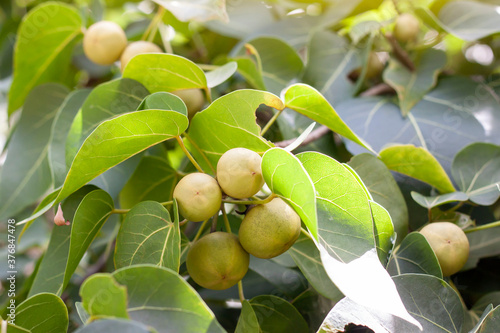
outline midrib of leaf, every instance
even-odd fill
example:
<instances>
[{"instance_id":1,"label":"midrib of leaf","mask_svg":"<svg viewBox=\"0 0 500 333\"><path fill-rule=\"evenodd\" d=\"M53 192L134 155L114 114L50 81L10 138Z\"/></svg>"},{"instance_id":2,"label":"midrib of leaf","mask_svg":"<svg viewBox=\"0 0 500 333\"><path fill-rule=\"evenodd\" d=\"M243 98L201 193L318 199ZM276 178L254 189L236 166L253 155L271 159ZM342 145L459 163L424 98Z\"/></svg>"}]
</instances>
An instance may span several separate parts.
<instances>
[{"instance_id":1,"label":"midrib of leaf","mask_svg":"<svg viewBox=\"0 0 500 333\"><path fill-rule=\"evenodd\" d=\"M478 178L483 171L484 173L485 168L495 160L493 159L491 159L491 160L484 164L475 174L466 192L469 193L471 192Z\"/></svg>"},{"instance_id":2,"label":"midrib of leaf","mask_svg":"<svg viewBox=\"0 0 500 333\"><path fill-rule=\"evenodd\" d=\"M336 81L340 74L344 69L355 53L353 49L350 49L343 59L341 63L337 68L332 75L327 81L323 87L320 91L323 94L329 89L332 84Z\"/></svg>"},{"instance_id":3,"label":"midrib of leaf","mask_svg":"<svg viewBox=\"0 0 500 333\"><path fill-rule=\"evenodd\" d=\"M53 61L76 36L82 31L76 30L73 34L69 35L53 52L38 69L34 76L26 83L26 87L24 89L29 92L34 86L37 82L40 77L50 65Z\"/></svg>"},{"instance_id":4,"label":"midrib of leaf","mask_svg":"<svg viewBox=\"0 0 500 333\"><path fill-rule=\"evenodd\" d=\"M19 194L24 188L24 187L29 180L30 180L34 173L44 160L47 157L49 145L47 144L44 148L39 157L35 162L26 175L23 180L17 187L16 189L4 205L4 208L8 207L12 202L16 200Z\"/></svg>"},{"instance_id":5,"label":"midrib of leaf","mask_svg":"<svg viewBox=\"0 0 500 333\"><path fill-rule=\"evenodd\" d=\"M148 70L157 70L167 72L170 74L173 74L173 76L176 76L196 85L198 85L202 84L202 82L198 81L194 81L176 72L169 70L165 68L161 68L151 67L152 68L148 68ZM196 77L199 81L199 78L198 75L191 70L191 71ZM158 86L160 85L155 85L155 87Z\"/></svg>"}]
</instances>

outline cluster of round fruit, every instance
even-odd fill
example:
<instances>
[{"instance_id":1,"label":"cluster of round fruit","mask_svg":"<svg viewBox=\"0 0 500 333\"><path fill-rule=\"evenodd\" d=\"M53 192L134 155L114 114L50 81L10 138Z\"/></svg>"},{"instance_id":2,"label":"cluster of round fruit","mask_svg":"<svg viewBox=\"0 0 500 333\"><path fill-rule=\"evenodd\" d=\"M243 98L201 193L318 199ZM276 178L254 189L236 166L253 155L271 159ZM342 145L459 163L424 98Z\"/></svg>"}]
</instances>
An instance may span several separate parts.
<instances>
[{"instance_id":1,"label":"cluster of round fruit","mask_svg":"<svg viewBox=\"0 0 500 333\"><path fill-rule=\"evenodd\" d=\"M116 23L109 21L100 21L90 26L85 33L83 41L83 49L87 58L93 62L100 65L110 65L119 60L122 72L131 59L137 55L141 54L156 53L163 53L162 49L154 43L147 41L136 41L129 43L123 29ZM185 89L172 92L183 100L188 110L188 115L190 119L191 117L204 106L205 99L200 89Z\"/></svg>"},{"instance_id":2,"label":"cluster of round fruit","mask_svg":"<svg viewBox=\"0 0 500 333\"><path fill-rule=\"evenodd\" d=\"M248 210L240 226L238 236L228 232L213 232L203 237L194 243L188 253L186 263L188 272L194 281L205 288L220 290L233 286L243 278L249 268L249 254L266 259L280 255L286 251L292 246L299 236L301 228L301 219L297 214L286 202L279 198L274 198L268 203L255 205ZM261 168L261 157L253 151L243 148L234 148L223 154L218 163L216 172L217 180L209 175L202 173L191 173L182 178L174 189L173 197L177 200L180 213L186 219L195 222L206 221L219 212L221 207L223 194L236 199L243 199L250 198L259 192L264 184Z\"/></svg>"}]
</instances>

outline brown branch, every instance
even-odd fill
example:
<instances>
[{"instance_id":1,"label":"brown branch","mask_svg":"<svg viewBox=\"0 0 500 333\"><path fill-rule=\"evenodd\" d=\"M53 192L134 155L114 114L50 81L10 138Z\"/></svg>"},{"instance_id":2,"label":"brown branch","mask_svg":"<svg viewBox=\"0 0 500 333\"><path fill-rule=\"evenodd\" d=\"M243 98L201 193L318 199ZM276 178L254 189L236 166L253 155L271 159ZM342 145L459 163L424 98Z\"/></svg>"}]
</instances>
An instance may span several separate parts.
<instances>
[{"instance_id":1,"label":"brown branch","mask_svg":"<svg viewBox=\"0 0 500 333\"><path fill-rule=\"evenodd\" d=\"M411 71L415 71L415 66L413 62L410 58L407 52L402 48L398 42L394 37L392 34L388 33L384 35L386 39L387 39L391 46L395 57L406 67Z\"/></svg>"},{"instance_id":2,"label":"brown branch","mask_svg":"<svg viewBox=\"0 0 500 333\"><path fill-rule=\"evenodd\" d=\"M361 97L368 97L381 95L391 93L395 93L395 92L394 88L385 83L381 83L372 87L371 87L360 94Z\"/></svg>"},{"instance_id":3,"label":"brown branch","mask_svg":"<svg viewBox=\"0 0 500 333\"><path fill-rule=\"evenodd\" d=\"M310 133L309 136L298 146L304 146L309 144L317 140L330 132L329 128L323 125L318 128ZM292 139L276 142L274 146L284 148L286 147L293 143L298 138L294 138Z\"/></svg>"}]
</instances>

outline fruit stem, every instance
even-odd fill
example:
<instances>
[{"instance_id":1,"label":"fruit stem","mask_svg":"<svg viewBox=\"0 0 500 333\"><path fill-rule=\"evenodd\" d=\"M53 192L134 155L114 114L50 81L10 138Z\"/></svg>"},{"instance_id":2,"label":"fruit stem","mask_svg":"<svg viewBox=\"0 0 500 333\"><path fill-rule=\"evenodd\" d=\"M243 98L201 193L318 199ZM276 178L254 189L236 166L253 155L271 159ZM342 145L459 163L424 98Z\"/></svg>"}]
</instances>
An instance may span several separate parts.
<instances>
[{"instance_id":1,"label":"fruit stem","mask_svg":"<svg viewBox=\"0 0 500 333\"><path fill-rule=\"evenodd\" d=\"M209 166L214 175L215 173L216 175L216 170L215 170L207 156L205 154L199 147L190 137L187 133L183 133L184 136L197 151L198 151L205 161Z\"/></svg>"},{"instance_id":2,"label":"fruit stem","mask_svg":"<svg viewBox=\"0 0 500 333\"><path fill-rule=\"evenodd\" d=\"M126 214L131 210L129 209L113 209L111 212L111 214Z\"/></svg>"},{"instance_id":3,"label":"fruit stem","mask_svg":"<svg viewBox=\"0 0 500 333\"><path fill-rule=\"evenodd\" d=\"M148 41L152 41L157 31L159 22L163 17L165 13L165 9L161 6L160 6L158 11L155 15L153 19L151 21L143 35L142 34L141 40L146 40L146 38L149 35ZM152 35L153 37L150 36Z\"/></svg>"},{"instance_id":4,"label":"fruit stem","mask_svg":"<svg viewBox=\"0 0 500 333\"><path fill-rule=\"evenodd\" d=\"M403 49L395 38L392 34L384 34L385 37L391 46L392 49L395 57L399 60L399 62L405 66L410 72L414 72L415 70L415 66L413 62L410 58L407 52Z\"/></svg>"},{"instance_id":5,"label":"fruit stem","mask_svg":"<svg viewBox=\"0 0 500 333\"><path fill-rule=\"evenodd\" d=\"M210 219L208 219L204 221L201 225L197 233L192 241L193 243L197 241L200 237L203 232L204 229L206 225L209 220Z\"/></svg>"},{"instance_id":6,"label":"fruit stem","mask_svg":"<svg viewBox=\"0 0 500 333\"><path fill-rule=\"evenodd\" d=\"M218 217L218 213L213 216L212 221L210 232L211 233L215 232L217 227Z\"/></svg>"},{"instance_id":7,"label":"fruit stem","mask_svg":"<svg viewBox=\"0 0 500 333\"><path fill-rule=\"evenodd\" d=\"M173 201L168 201L160 203L162 206L168 206L173 204Z\"/></svg>"},{"instance_id":8,"label":"fruit stem","mask_svg":"<svg viewBox=\"0 0 500 333\"><path fill-rule=\"evenodd\" d=\"M223 203L221 206L221 210L223 215L224 223L226 230L228 233L232 233L230 225L225 208Z\"/></svg>"},{"instance_id":9,"label":"fruit stem","mask_svg":"<svg viewBox=\"0 0 500 333\"><path fill-rule=\"evenodd\" d=\"M245 299L244 293L243 290L242 282L241 279L238 283L238 289L240 302L241 302L242 304Z\"/></svg>"},{"instance_id":10,"label":"fruit stem","mask_svg":"<svg viewBox=\"0 0 500 333\"><path fill-rule=\"evenodd\" d=\"M199 172L204 173L203 169L201 167L196 161L186 148L182 139L180 136L177 136L176 139L180 146L183 151L188 158Z\"/></svg>"},{"instance_id":11,"label":"fruit stem","mask_svg":"<svg viewBox=\"0 0 500 333\"><path fill-rule=\"evenodd\" d=\"M279 109L267 123L263 129L261 131L261 136L263 136L269 129L277 119L284 109L280 110Z\"/></svg>"},{"instance_id":12,"label":"fruit stem","mask_svg":"<svg viewBox=\"0 0 500 333\"><path fill-rule=\"evenodd\" d=\"M500 226L500 221L496 221L496 222L489 223L487 224L472 228L468 229L465 229L464 232L467 233L483 230Z\"/></svg>"},{"instance_id":13,"label":"fruit stem","mask_svg":"<svg viewBox=\"0 0 500 333\"><path fill-rule=\"evenodd\" d=\"M222 199L223 203L239 204L246 205L252 205L265 204L269 202L275 198L276 196L276 194L272 193L272 194L267 197L267 198L260 200L240 200Z\"/></svg>"}]
</instances>

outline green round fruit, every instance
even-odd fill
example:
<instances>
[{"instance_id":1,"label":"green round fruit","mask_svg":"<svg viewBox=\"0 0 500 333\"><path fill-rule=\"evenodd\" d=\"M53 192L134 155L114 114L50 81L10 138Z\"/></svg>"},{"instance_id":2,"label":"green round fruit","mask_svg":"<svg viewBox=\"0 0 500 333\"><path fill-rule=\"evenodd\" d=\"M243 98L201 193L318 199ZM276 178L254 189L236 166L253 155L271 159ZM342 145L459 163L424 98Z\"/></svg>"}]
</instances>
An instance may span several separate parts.
<instances>
[{"instance_id":1,"label":"green round fruit","mask_svg":"<svg viewBox=\"0 0 500 333\"><path fill-rule=\"evenodd\" d=\"M385 66L383 62L380 59L376 52L370 52L368 60L367 68L366 73L366 78L370 79L375 77L379 75L383 70Z\"/></svg>"},{"instance_id":2,"label":"green round fruit","mask_svg":"<svg viewBox=\"0 0 500 333\"><path fill-rule=\"evenodd\" d=\"M127 45L127 38L122 28L116 23L109 21L100 21L90 26L85 33L83 41L83 49L86 56L93 62L100 65L108 65L112 64L119 59L123 51Z\"/></svg>"},{"instance_id":3,"label":"green round fruit","mask_svg":"<svg viewBox=\"0 0 500 333\"><path fill-rule=\"evenodd\" d=\"M224 232L215 232L203 237L192 246L187 255L186 263L188 272L191 277L196 283L205 288L217 290L226 289L236 284L244 277L248 270L249 264L249 254L243 249L235 235Z\"/></svg>"},{"instance_id":4,"label":"green round fruit","mask_svg":"<svg viewBox=\"0 0 500 333\"><path fill-rule=\"evenodd\" d=\"M219 160L217 166L217 179L222 190L231 197L241 199L250 197L256 194L261 189L264 184L261 168L261 164L262 158L255 152L245 148L234 148L225 152Z\"/></svg>"},{"instance_id":5,"label":"green round fruit","mask_svg":"<svg viewBox=\"0 0 500 333\"><path fill-rule=\"evenodd\" d=\"M191 173L182 178L176 186L173 193L173 197L177 200L180 213L185 218L194 222L200 222L208 219L217 213L220 208L222 201L222 195L221 190L216 180L207 174L201 173Z\"/></svg>"},{"instance_id":6,"label":"green round fruit","mask_svg":"<svg viewBox=\"0 0 500 333\"><path fill-rule=\"evenodd\" d=\"M420 230L420 233L424 235L436 255L442 270L443 276L449 276L458 272L466 264L469 254L469 243L465 234L461 228L454 224L449 222L436 222L434 223L430 223Z\"/></svg>"},{"instance_id":7,"label":"green round fruit","mask_svg":"<svg viewBox=\"0 0 500 333\"><path fill-rule=\"evenodd\" d=\"M197 112L201 110L205 103L205 98L203 92L199 89L188 89L184 90L181 90L170 92L183 100L188 110L188 116L190 120Z\"/></svg>"},{"instance_id":8,"label":"green round fruit","mask_svg":"<svg viewBox=\"0 0 500 333\"><path fill-rule=\"evenodd\" d=\"M140 54L155 53L162 53L162 49L155 44L151 42L145 41L137 41L129 44L125 49L122 54L120 60L122 73L129 61L135 56Z\"/></svg>"},{"instance_id":9,"label":"green round fruit","mask_svg":"<svg viewBox=\"0 0 500 333\"><path fill-rule=\"evenodd\" d=\"M299 236L301 228L301 219L293 209L285 202L279 198L275 198L269 203L253 207L246 215L241 224L239 231L239 235L240 243L247 252L259 258L268 259L279 255L287 251L295 242Z\"/></svg>"},{"instance_id":10,"label":"green round fruit","mask_svg":"<svg viewBox=\"0 0 500 333\"><path fill-rule=\"evenodd\" d=\"M397 18L394 30L394 36L399 42L404 43L408 42L415 39L418 35L420 28L420 23L418 19L414 16L412 14L404 13Z\"/></svg>"}]
</instances>

